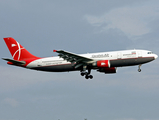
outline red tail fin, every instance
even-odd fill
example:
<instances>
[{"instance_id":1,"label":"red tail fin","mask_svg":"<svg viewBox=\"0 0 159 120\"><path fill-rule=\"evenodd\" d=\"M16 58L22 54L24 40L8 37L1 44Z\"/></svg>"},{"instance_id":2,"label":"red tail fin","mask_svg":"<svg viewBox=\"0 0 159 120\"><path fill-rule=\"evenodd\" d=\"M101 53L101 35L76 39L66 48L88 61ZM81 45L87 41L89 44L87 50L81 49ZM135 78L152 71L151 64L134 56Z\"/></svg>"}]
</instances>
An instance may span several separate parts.
<instances>
[{"instance_id":1,"label":"red tail fin","mask_svg":"<svg viewBox=\"0 0 159 120\"><path fill-rule=\"evenodd\" d=\"M33 59L37 59L40 57L37 57L28 52L24 47L20 45L17 41L10 37L6 38L4 38L4 40L12 56L14 60L23 61L21 60Z\"/></svg>"}]
</instances>

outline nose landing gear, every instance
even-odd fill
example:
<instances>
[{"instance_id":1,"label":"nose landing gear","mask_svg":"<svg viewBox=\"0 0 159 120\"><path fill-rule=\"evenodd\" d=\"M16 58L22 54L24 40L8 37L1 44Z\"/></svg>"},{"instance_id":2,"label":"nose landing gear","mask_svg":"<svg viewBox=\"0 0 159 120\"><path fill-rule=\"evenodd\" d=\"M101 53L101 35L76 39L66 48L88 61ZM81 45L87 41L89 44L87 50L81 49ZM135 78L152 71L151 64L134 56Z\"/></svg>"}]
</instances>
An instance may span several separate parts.
<instances>
[{"instance_id":1,"label":"nose landing gear","mask_svg":"<svg viewBox=\"0 0 159 120\"><path fill-rule=\"evenodd\" d=\"M138 68L138 72L141 72L141 67L140 69L141 65L139 65Z\"/></svg>"}]
</instances>

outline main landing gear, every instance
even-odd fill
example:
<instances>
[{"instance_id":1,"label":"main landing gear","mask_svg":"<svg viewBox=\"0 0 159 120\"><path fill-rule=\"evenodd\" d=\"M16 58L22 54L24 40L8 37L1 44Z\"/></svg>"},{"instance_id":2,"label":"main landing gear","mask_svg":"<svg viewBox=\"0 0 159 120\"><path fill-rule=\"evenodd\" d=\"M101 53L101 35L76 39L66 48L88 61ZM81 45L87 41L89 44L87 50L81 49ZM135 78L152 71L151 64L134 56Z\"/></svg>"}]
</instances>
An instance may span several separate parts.
<instances>
[{"instance_id":1,"label":"main landing gear","mask_svg":"<svg viewBox=\"0 0 159 120\"><path fill-rule=\"evenodd\" d=\"M85 78L88 79L90 78L91 80L93 77L93 76L89 74L87 73L89 72L81 72L81 76L84 76L85 74Z\"/></svg>"},{"instance_id":2,"label":"main landing gear","mask_svg":"<svg viewBox=\"0 0 159 120\"><path fill-rule=\"evenodd\" d=\"M88 69L88 72L86 72L86 67L88 66L84 66L83 69L83 71L81 71L81 76L85 76L86 79L90 79L88 78L93 79L93 77L94 76L90 75L91 71L91 69Z\"/></svg>"},{"instance_id":3,"label":"main landing gear","mask_svg":"<svg viewBox=\"0 0 159 120\"><path fill-rule=\"evenodd\" d=\"M139 65L138 68L138 72L141 72L141 67L140 69L141 65Z\"/></svg>"}]
</instances>

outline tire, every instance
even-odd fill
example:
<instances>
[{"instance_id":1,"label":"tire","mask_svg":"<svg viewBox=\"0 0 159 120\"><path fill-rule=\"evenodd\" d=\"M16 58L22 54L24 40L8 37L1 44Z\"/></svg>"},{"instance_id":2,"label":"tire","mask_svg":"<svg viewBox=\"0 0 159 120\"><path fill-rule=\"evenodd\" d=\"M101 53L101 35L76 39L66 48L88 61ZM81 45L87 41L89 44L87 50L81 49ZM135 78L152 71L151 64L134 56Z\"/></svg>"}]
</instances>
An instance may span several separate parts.
<instances>
[{"instance_id":1,"label":"tire","mask_svg":"<svg viewBox=\"0 0 159 120\"><path fill-rule=\"evenodd\" d=\"M93 76L91 75L88 77L91 79L93 79Z\"/></svg>"},{"instance_id":2,"label":"tire","mask_svg":"<svg viewBox=\"0 0 159 120\"><path fill-rule=\"evenodd\" d=\"M141 72L141 69L138 69L138 72Z\"/></svg>"}]
</instances>

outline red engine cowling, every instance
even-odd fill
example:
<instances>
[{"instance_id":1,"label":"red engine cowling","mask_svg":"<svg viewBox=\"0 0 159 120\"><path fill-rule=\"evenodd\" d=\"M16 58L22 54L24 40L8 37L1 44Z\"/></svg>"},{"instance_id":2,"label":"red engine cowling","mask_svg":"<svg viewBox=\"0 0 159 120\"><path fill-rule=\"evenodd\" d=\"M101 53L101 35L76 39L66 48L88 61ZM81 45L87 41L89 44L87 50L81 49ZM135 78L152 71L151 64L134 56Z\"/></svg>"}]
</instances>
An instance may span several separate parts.
<instances>
[{"instance_id":1,"label":"red engine cowling","mask_svg":"<svg viewBox=\"0 0 159 120\"><path fill-rule=\"evenodd\" d=\"M107 74L112 73L116 73L116 68L114 67L110 67L112 68L101 68L98 70L96 71L103 72L106 74L109 73Z\"/></svg>"},{"instance_id":2,"label":"red engine cowling","mask_svg":"<svg viewBox=\"0 0 159 120\"><path fill-rule=\"evenodd\" d=\"M96 62L96 66L100 68L104 68L102 67L106 68L109 68L110 67L110 63L109 60L100 60Z\"/></svg>"}]
</instances>

